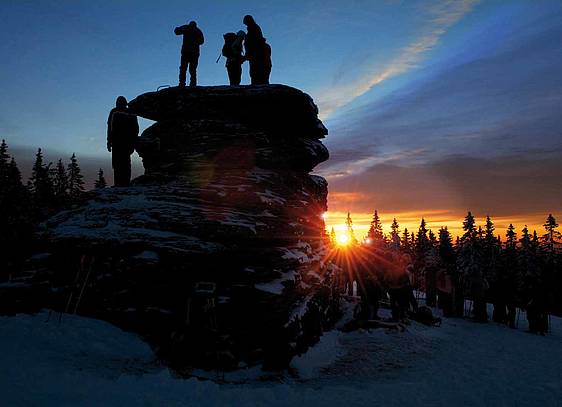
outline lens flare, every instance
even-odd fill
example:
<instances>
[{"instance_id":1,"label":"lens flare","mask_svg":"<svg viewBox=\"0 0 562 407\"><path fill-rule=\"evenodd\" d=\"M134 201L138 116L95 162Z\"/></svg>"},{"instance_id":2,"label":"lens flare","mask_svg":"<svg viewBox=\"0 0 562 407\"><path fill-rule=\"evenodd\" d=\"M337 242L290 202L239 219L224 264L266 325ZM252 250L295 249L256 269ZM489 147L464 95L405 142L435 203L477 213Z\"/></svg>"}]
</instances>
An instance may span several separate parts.
<instances>
[{"instance_id":1,"label":"lens flare","mask_svg":"<svg viewBox=\"0 0 562 407\"><path fill-rule=\"evenodd\" d=\"M341 233L336 236L336 238L337 244L341 246L345 246L349 244L350 243L350 239L347 233Z\"/></svg>"}]
</instances>

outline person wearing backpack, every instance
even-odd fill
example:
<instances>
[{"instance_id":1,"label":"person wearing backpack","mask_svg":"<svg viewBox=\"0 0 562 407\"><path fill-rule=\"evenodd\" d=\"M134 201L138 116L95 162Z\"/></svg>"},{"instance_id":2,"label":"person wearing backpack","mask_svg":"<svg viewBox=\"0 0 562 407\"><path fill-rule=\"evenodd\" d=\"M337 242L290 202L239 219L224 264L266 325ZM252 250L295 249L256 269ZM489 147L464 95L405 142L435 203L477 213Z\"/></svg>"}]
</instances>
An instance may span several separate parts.
<instances>
[{"instance_id":1,"label":"person wearing backpack","mask_svg":"<svg viewBox=\"0 0 562 407\"><path fill-rule=\"evenodd\" d=\"M242 64L245 60L243 54L243 42L246 35L244 31L238 31L238 33L227 33L223 35L224 41L225 41L222 50L222 54L226 59L226 67L229 79L230 86L237 86L241 84L242 68Z\"/></svg>"},{"instance_id":2,"label":"person wearing backpack","mask_svg":"<svg viewBox=\"0 0 562 407\"><path fill-rule=\"evenodd\" d=\"M134 151L136 141L139 131L138 121L136 116L128 111L127 104L127 99L123 96L119 96L116 101L116 107L111 110L108 118L107 137L107 150L112 153L112 165L114 172L114 186L119 187L129 186L131 175L131 156Z\"/></svg>"},{"instance_id":3,"label":"person wearing backpack","mask_svg":"<svg viewBox=\"0 0 562 407\"><path fill-rule=\"evenodd\" d=\"M196 21L191 21L189 24L174 28L174 34L183 36L183 40L181 52L181 57L179 79L179 86L183 88L186 84L186 72L189 66L190 80L189 87L196 86L197 82L197 69L200 52L200 47L204 42L204 37L202 31L197 26Z\"/></svg>"}]
</instances>

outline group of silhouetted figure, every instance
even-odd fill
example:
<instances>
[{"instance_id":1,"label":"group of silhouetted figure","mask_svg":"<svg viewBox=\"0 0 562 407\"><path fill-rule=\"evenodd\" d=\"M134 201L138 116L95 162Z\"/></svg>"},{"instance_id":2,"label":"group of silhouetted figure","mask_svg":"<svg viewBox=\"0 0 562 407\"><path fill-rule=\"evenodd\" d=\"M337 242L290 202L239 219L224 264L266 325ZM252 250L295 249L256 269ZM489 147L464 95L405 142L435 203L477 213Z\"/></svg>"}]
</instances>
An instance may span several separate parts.
<instances>
[{"instance_id":1,"label":"group of silhouetted figure","mask_svg":"<svg viewBox=\"0 0 562 407\"><path fill-rule=\"evenodd\" d=\"M260 27L251 15L247 15L242 19L247 28L247 33L241 30L236 33L230 32L223 35L224 41L221 54L226 58L226 65L230 86L240 85L242 74L242 65L247 60L249 64L249 73L252 85L259 85L268 84L272 66L271 57L271 48L264 37ZM112 153L112 165L114 172L114 186L129 186L131 178L131 156L134 152L135 144L139 131L138 118L128 110L128 102L124 96L119 96L116 101L116 107L112 109L109 115L107 125L107 150ZM185 87L187 72L189 70L190 78L189 87L197 86L197 69L200 53L200 47L204 42L203 32L198 28L196 21L191 21L186 25L175 27L174 34L183 36L179 74L179 87Z\"/></svg>"},{"instance_id":2,"label":"group of silhouetted figure","mask_svg":"<svg viewBox=\"0 0 562 407\"><path fill-rule=\"evenodd\" d=\"M223 35L224 43L221 54L226 58L226 67L230 85L240 85L242 74L242 66L245 61L249 61L249 72L252 85L268 84L272 66L271 57L271 48L264 37L260 27L251 15L247 15L242 19L247 28L247 32L241 30L236 33L230 32ZM197 69L200 53L200 47L204 42L203 32L198 28L195 20L186 25L175 27L174 34L183 36L179 74L179 87L186 87L186 76L189 69L190 79L189 86L197 86Z\"/></svg>"}]
</instances>

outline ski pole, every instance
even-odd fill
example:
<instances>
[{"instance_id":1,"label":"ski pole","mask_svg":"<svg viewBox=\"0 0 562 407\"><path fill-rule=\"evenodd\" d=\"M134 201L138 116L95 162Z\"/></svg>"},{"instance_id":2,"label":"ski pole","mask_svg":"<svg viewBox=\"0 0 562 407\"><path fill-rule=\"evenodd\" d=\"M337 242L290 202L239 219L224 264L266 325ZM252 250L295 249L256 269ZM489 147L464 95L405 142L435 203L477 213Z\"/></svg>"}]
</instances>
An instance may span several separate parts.
<instances>
[{"instance_id":1,"label":"ski pole","mask_svg":"<svg viewBox=\"0 0 562 407\"><path fill-rule=\"evenodd\" d=\"M222 53L220 53L216 61L216 63L218 63L222 55Z\"/></svg>"}]
</instances>

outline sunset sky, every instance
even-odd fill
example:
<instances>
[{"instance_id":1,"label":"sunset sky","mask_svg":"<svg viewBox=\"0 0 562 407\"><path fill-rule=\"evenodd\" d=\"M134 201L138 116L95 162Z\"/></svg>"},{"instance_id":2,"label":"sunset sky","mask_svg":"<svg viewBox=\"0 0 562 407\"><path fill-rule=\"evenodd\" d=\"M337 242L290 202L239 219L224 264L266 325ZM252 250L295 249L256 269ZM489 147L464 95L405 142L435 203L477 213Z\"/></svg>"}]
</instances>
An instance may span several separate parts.
<instances>
[{"instance_id":1,"label":"sunset sky","mask_svg":"<svg viewBox=\"0 0 562 407\"><path fill-rule=\"evenodd\" d=\"M319 106L321 115L330 132L325 141L332 158L316 170L330 181L328 225L340 225L347 211L351 212L359 234L364 233L374 210L378 209L387 227L395 216L402 225L414 231L423 215L433 229L446 224L455 234L467 210L472 210L481 224L487 213L495 219L500 233L512 221L519 230L525 224L538 229L549 213L562 218L562 1L430 1L371 0L233 1L45 1L1 0L0 5L0 51L3 61L0 65L0 138L6 138L24 173L37 147L43 147L49 160L76 154L92 179L94 170L101 166L110 172L109 155L105 150L105 126L107 114L119 93L131 98L162 85L176 85L181 38L173 35L173 27L196 19L206 38L200 57L199 80L203 86L227 83L224 61L215 62L222 46L222 33L243 29L242 16L253 13L273 49L272 82L298 87L311 95ZM248 83L247 66L242 80Z\"/></svg>"}]
</instances>

